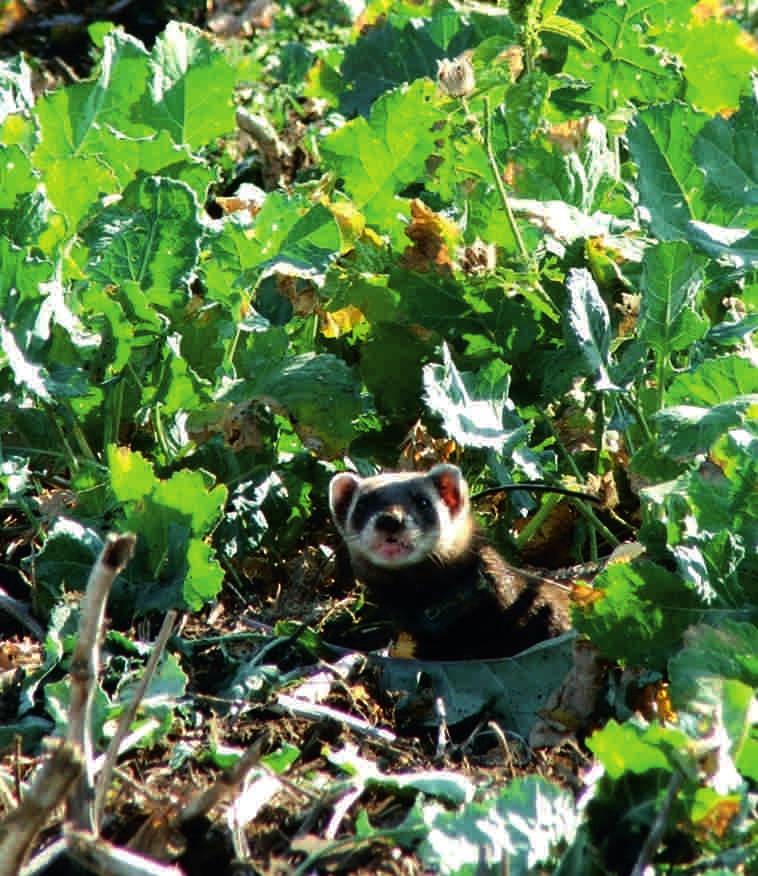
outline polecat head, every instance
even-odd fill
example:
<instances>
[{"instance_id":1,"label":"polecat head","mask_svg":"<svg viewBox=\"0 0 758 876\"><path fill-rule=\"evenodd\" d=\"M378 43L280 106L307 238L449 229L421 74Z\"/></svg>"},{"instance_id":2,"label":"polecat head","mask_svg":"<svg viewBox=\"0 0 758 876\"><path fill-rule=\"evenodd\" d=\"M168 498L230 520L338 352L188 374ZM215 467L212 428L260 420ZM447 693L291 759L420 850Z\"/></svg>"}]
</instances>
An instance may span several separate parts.
<instances>
[{"instance_id":1,"label":"polecat head","mask_svg":"<svg viewBox=\"0 0 758 876\"><path fill-rule=\"evenodd\" d=\"M457 558L470 544L473 525L469 505L468 488L460 470L454 465L443 464L433 467L428 473L392 473L363 478L351 473L335 474L330 484L329 499L332 516L352 556L386 569L409 567L431 556L443 561Z\"/></svg>"}]
</instances>

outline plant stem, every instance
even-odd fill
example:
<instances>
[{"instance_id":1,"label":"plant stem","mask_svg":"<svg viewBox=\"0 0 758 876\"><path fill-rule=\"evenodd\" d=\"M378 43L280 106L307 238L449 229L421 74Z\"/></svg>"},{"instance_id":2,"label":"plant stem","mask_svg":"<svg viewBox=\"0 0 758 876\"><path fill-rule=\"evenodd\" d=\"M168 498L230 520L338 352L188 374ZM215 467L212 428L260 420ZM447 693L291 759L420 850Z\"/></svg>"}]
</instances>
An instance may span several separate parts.
<instances>
[{"instance_id":1,"label":"plant stem","mask_svg":"<svg viewBox=\"0 0 758 876\"><path fill-rule=\"evenodd\" d=\"M491 115L489 96L484 98L484 145L487 158L504 211L506 215L511 232L514 237L521 258L526 265L529 261L529 255L514 216L504 184L496 161L492 144Z\"/></svg>"},{"instance_id":2,"label":"plant stem","mask_svg":"<svg viewBox=\"0 0 758 876\"><path fill-rule=\"evenodd\" d=\"M561 501L561 497L557 495L549 495L542 503L534 515L517 535L515 542L520 551L524 545L528 543L544 523L552 512L556 505Z\"/></svg>"},{"instance_id":3,"label":"plant stem","mask_svg":"<svg viewBox=\"0 0 758 876\"><path fill-rule=\"evenodd\" d=\"M591 526L593 530L598 532L608 544L614 547L618 546L620 542L618 538L607 528L597 516L592 508L588 506L586 502L578 501L575 504L578 510Z\"/></svg>"},{"instance_id":4,"label":"plant stem","mask_svg":"<svg viewBox=\"0 0 758 876\"><path fill-rule=\"evenodd\" d=\"M642 876L651 865L668 823L672 806L684 780L684 774L679 770L675 770L670 780L666 795L653 823L632 871L630 876Z\"/></svg>"}]
</instances>

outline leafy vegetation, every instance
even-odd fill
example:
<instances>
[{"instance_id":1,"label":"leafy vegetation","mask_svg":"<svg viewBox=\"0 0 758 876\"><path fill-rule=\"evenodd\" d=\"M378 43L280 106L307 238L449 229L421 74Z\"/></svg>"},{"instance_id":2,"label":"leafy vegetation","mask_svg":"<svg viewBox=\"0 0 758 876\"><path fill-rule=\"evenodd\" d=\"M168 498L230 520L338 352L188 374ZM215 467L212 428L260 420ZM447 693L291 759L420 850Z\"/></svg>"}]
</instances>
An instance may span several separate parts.
<instances>
[{"instance_id":1,"label":"leafy vegetation","mask_svg":"<svg viewBox=\"0 0 758 876\"><path fill-rule=\"evenodd\" d=\"M203 694L224 702L236 721L253 720L323 652L318 601L335 596L307 564L325 565L327 479L349 463L362 471L409 461L454 457L475 488L535 480L599 491L602 503L518 492L486 522L506 554L547 568L592 560L636 537L645 555L607 569L575 594L574 625L617 668L594 726L581 731L597 766L579 794L535 774L507 782L427 769L386 771L349 743L325 749L330 799L350 801L320 835L296 840L285 855L303 874L325 859L351 870L392 845L442 873L508 872L627 873L642 860L662 872L748 872L758 864L758 674L758 356L758 95L753 21L729 19L718 2L512 2L509 8L372 0L353 22L348 4L286 5L248 40L214 40L191 25L171 21L150 47L117 27L92 26L93 75L38 93L31 59L8 58L0 64L0 479L8 586L45 628L41 657L2 699L4 747L20 734L28 752L65 720L76 607L69 594L82 590L108 530L136 532L137 554L113 587L104 673L95 706L96 738L106 741L144 662L146 645L136 630L173 608L193 613L193 635L177 635L142 707L143 747L173 742L171 765L227 766L240 751L188 732L208 719ZM274 777L315 756L287 731L256 779L261 809L285 785ZM218 599L234 611L251 605L276 628L210 636L205 620ZM379 795L407 803L386 818L357 803ZM290 775L308 798L328 792L306 770ZM305 574L310 602L286 603ZM262 867L270 839L252 854ZM233 648L253 641L254 657ZM286 597L271 606L277 584Z\"/></svg>"}]
</instances>

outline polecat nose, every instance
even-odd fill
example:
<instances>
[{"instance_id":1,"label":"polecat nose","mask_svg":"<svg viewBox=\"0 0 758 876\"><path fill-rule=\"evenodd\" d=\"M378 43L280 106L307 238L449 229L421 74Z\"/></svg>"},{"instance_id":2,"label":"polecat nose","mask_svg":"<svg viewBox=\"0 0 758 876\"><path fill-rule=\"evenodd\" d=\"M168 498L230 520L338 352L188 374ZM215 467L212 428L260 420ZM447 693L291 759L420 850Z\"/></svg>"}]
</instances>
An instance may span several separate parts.
<instances>
[{"instance_id":1,"label":"polecat nose","mask_svg":"<svg viewBox=\"0 0 758 876\"><path fill-rule=\"evenodd\" d=\"M378 515L375 521L375 529L390 535L395 534L404 528L404 523L401 515L385 512Z\"/></svg>"}]
</instances>

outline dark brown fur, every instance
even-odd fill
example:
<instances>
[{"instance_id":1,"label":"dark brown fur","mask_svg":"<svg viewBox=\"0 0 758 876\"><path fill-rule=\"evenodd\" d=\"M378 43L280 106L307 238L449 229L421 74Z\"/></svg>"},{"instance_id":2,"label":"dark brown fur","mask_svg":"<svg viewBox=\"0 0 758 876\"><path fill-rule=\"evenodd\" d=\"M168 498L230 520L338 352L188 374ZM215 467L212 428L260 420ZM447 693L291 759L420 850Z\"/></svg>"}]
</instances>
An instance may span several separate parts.
<instances>
[{"instance_id":1,"label":"dark brown fur","mask_svg":"<svg viewBox=\"0 0 758 876\"><path fill-rule=\"evenodd\" d=\"M570 621L568 590L560 585L522 573L508 565L480 534L476 533L465 552L454 561L441 562L432 558L408 568L387 570L355 557L351 563L355 577L367 585L369 601L374 604L376 618L388 621L395 634L406 633L415 641L415 656L422 659L451 660L471 658L493 658L510 656L569 629Z\"/></svg>"}]
</instances>

